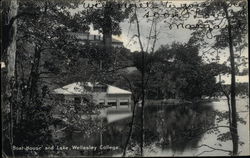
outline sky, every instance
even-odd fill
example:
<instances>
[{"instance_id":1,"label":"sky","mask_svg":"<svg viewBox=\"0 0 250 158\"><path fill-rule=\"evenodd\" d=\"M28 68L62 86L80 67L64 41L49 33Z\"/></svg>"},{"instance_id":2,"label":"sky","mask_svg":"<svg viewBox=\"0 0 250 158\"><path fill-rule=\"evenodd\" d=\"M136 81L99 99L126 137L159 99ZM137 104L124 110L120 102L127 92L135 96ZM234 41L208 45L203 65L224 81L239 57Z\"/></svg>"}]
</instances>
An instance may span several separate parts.
<instances>
[{"instance_id":1,"label":"sky","mask_svg":"<svg viewBox=\"0 0 250 158\"><path fill-rule=\"evenodd\" d=\"M157 25L157 30L159 33L157 37L157 41L155 46L155 50L157 50L161 45L165 45L167 44L171 45L171 43L175 42L186 43L189 39L191 36L192 31L188 29L182 28L177 29L175 28L170 29L169 24L165 23L164 24L164 20L169 23L169 19L161 19L161 20ZM140 51L140 46L138 40L134 35L138 35L137 30L136 23L130 23L128 19L126 19L119 25L121 26L122 34L119 36L114 36L112 37L123 42L124 46L132 51ZM148 50L151 50L153 42L152 38L149 42L148 38L152 22L147 20L147 18L143 17L148 10L146 9L139 9L137 10L139 22L141 34L141 39L143 44L144 50L146 49L147 45L149 45ZM175 0L177 1L168 1L170 5L174 5L179 6L183 4L187 4L188 5L192 3L198 1ZM224 49L226 50L221 50L221 53L219 53L220 59L220 63L224 62L228 59L229 53L228 49ZM187 19L183 21L185 24L193 24L197 23L197 19L191 18ZM248 50L247 48L243 50L242 55L248 58ZM90 33L93 34L99 34L99 32L95 30L94 31L92 25L90 28ZM209 47L199 51L201 52L201 53L209 49ZM208 55L205 55L206 58L211 59L211 55L206 54ZM209 43L213 43L215 39L210 39L212 40L208 40ZM157 11L161 13L166 13L163 7L162 11ZM86 1L86 3L90 3L91 4L95 2L93 1ZM72 12L76 12L83 9L80 7L77 10ZM177 21L176 23L181 23L181 21ZM242 66L241 69L243 68Z\"/></svg>"},{"instance_id":2,"label":"sky","mask_svg":"<svg viewBox=\"0 0 250 158\"><path fill-rule=\"evenodd\" d=\"M155 50L156 50L162 45L170 44L175 41L182 42L187 42L190 37L190 35L191 31L186 29L172 29L170 30L167 25L162 22L158 24L157 29L160 33L157 38L159 39L156 43ZM125 47L131 50L132 51L139 51L140 47L137 38L132 38L135 40L131 41L131 39L137 32L136 24L134 23L130 23L128 19L125 20L120 25L122 30L122 34L119 36L113 36L114 38L119 40L123 42ZM148 19L143 17L148 10L147 11L143 9L138 9L138 17L140 25L141 34L141 38L143 42L144 47L146 47L148 40L147 38L149 35L150 30L151 26L151 22L146 20ZM183 1L177 0L179 1L169 1L170 5L171 4L179 5L183 3L187 3L188 4L192 2L193 1ZM98 31L93 30L93 27L91 27L90 32L93 34L99 34ZM152 45L152 41L151 39L150 45Z\"/></svg>"}]
</instances>

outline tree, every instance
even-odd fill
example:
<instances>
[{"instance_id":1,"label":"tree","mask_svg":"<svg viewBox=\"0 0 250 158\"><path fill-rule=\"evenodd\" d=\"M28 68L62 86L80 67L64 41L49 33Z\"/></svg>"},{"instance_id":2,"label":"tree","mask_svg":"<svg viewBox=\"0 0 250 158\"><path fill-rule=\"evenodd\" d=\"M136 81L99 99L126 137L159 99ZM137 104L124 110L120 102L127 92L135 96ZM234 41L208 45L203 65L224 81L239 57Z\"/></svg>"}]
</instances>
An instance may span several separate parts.
<instances>
[{"instance_id":1,"label":"tree","mask_svg":"<svg viewBox=\"0 0 250 158\"><path fill-rule=\"evenodd\" d=\"M215 76L221 72L225 71L226 67L222 65L213 63L209 64L204 63L199 53L198 47L186 44L176 43L171 44L173 45L168 45L162 46L154 53L154 57L156 61L154 62L151 74L152 78L149 82L151 96L158 94L164 96L159 99L164 99L171 98L191 100L191 101L196 98L201 99L202 96L208 96L212 97L218 90L218 86L216 83Z\"/></svg>"},{"instance_id":2,"label":"tree","mask_svg":"<svg viewBox=\"0 0 250 158\"><path fill-rule=\"evenodd\" d=\"M121 78L118 83L115 83L121 87L126 88L124 89L129 89L132 93L133 106L132 113L132 118L131 120L129 132L127 137L125 145L123 149L123 153L122 155L123 157L126 156L127 149L131 140L132 134L133 134L133 130L135 122L135 120L136 108L140 99L141 93L141 85L140 81L141 75L138 71L134 71L125 75L123 74L120 75Z\"/></svg>"},{"instance_id":3,"label":"tree","mask_svg":"<svg viewBox=\"0 0 250 158\"><path fill-rule=\"evenodd\" d=\"M12 117L13 113L12 109L13 107L12 98L14 95L14 89L15 81L14 83L15 72L15 68L16 46L16 39L17 25L15 20L17 15L18 4L17 0L11 0L9 1L4 1L2 2L3 8L2 15L3 13L2 33L3 37L1 50L3 54L1 54L1 72L3 76L1 93L1 111L3 115L2 116L2 125L4 125L3 134L3 139L2 144L10 151L12 156L14 156L14 153L12 148L13 142L13 122ZM6 65L5 66L4 71L2 68L2 64ZM5 153L4 151L3 157L5 157L4 153L5 154L10 154L10 153Z\"/></svg>"},{"instance_id":4,"label":"tree","mask_svg":"<svg viewBox=\"0 0 250 158\"><path fill-rule=\"evenodd\" d=\"M130 23L134 23L136 28L137 32L131 39L137 38L137 41L140 49L139 53L135 55L135 57L134 64L141 74L141 90L140 97L139 97L141 101L141 112L140 117L141 123L141 130L140 151L140 155L143 156L144 136L144 108L145 102L146 92L148 88L149 78L150 80L151 71L153 71L153 65L155 61L154 57L151 55L154 53L157 40L157 36L159 35L160 31L158 31L157 24L163 19L159 17L151 16L147 15L151 13L154 14L159 11L162 11L160 7L153 8L149 8L149 11L143 17L143 18L147 17L147 23L151 22L150 29L150 30L147 37L147 44L143 46L143 40L142 38L143 32L141 31L140 22L141 19L138 18L138 15L142 15L139 9L135 6L131 5L131 10ZM175 18L171 18L168 20L176 20ZM176 10L175 9L171 9L171 12ZM150 41L152 45L150 50ZM134 128L132 124L130 128ZM124 157L126 151L124 151Z\"/></svg>"},{"instance_id":5,"label":"tree","mask_svg":"<svg viewBox=\"0 0 250 158\"><path fill-rule=\"evenodd\" d=\"M53 119L51 115L51 111L53 106L48 95L49 91L48 84L44 78L48 78L52 75L42 76L45 74L53 74L59 76L61 69L65 70L67 66L66 62L80 57L75 55L70 56L71 52L77 50L79 55L80 45L77 40L68 36L67 31L79 29L88 29L87 23L82 22L78 15L71 16L68 9L76 7L74 1L35 1L21 1L17 10L17 1L8 1L4 3L4 16L5 22L3 26L4 36L3 44L4 43L2 59L7 66L6 74L2 75L8 80L0 83L7 86L3 92L4 105L11 108L2 108L4 112L4 126L5 130L4 135L4 151L6 155L22 154L21 155L45 154L45 151L35 152L13 152L12 148L14 144L18 146L27 145L50 145L53 143L51 139L51 133L49 126L53 123ZM52 58L58 58L51 63ZM18 34L16 34L16 28L18 28ZM5 111L9 109L10 113Z\"/></svg>"},{"instance_id":6,"label":"tree","mask_svg":"<svg viewBox=\"0 0 250 158\"><path fill-rule=\"evenodd\" d=\"M63 3L64 1L59 3L51 1L45 1L42 3L32 1L28 2L24 1L24 2L20 4L20 10L30 10L40 16L37 16L28 18L24 17L19 19L19 27L20 33L18 37L21 49L27 52L27 47L34 51L33 58L30 75L29 76L28 82L30 101L37 95L37 83L39 79L40 73L41 70L46 71L56 71L51 67L55 67L55 65L59 64L58 62L54 63L49 62L49 57L54 56L60 57L65 59L69 58L74 55L67 54L69 49L73 50L74 48L76 51L79 46L76 41L78 40L69 38L67 34L69 30L82 29L88 29L85 23L82 23L82 21L74 22L79 19L78 15L71 16L67 8L73 7L71 3ZM22 48L22 45L26 45L26 48ZM57 8L62 8L60 10Z\"/></svg>"},{"instance_id":7,"label":"tree","mask_svg":"<svg viewBox=\"0 0 250 158\"><path fill-rule=\"evenodd\" d=\"M97 30L103 34L103 42L105 49L106 53L111 53L112 51L112 35L120 35L121 33L121 29L120 24L124 19L128 18L129 14L132 10L129 8L124 9L119 6L123 3L119 1L109 0L110 1L102 2L96 2L98 5L98 3L102 3L103 7L101 8L95 8L95 7L86 9L88 10L82 10L82 14L87 15L86 17L86 21L93 24L94 30Z\"/></svg>"},{"instance_id":8,"label":"tree","mask_svg":"<svg viewBox=\"0 0 250 158\"><path fill-rule=\"evenodd\" d=\"M144 112L145 98L148 81L150 75L146 72L150 72L152 67L150 67L154 60L152 60L151 55L147 56L148 51L151 38L153 39L153 45L151 49L150 53L154 53L154 48L157 40L157 36L160 32L157 32L157 24L158 22L156 18L152 18L152 19L147 21L152 22L152 23L148 37L148 41L145 50L142 41L142 34L141 30L138 16L137 9L136 7L130 7L132 14L130 18L130 23L135 23L137 31L137 33L132 37L137 37L140 49L139 53L135 55L135 57L134 64L141 74L140 76L141 78L141 84L140 86L141 92L139 97L141 101L141 113L140 117L141 123L141 132L140 138L141 136L140 145L140 155L143 156L144 136ZM127 140L123 154L124 157L126 153L126 148L129 142L131 136L131 132L130 132L130 133ZM130 131L131 131L132 131L133 126L133 124L131 124ZM154 32L152 36L152 31L154 27ZM132 115L132 123L133 121L134 115L133 117ZM147 74L147 78L145 81L146 76ZM133 111L133 115L135 114ZM133 105L136 106L136 105L137 104Z\"/></svg>"},{"instance_id":9,"label":"tree","mask_svg":"<svg viewBox=\"0 0 250 158\"><path fill-rule=\"evenodd\" d=\"M201 15L205 15L212 16L217 14L221 16L216 17L212 20L206 20L205 23L213 25L219 23L220 26L217 33L214 35L215 39L215 43L213 44L212 48L221 49L229 48L229 52L231 80L230 97L229 114L231 119L230 123L230 131L232 139L233 145L233 155L238 155L238 143L237 120L236 102L235 97L235 73L236 75L235 66L235 52L238 52L246 46L247 24L246 18L247 12L246 7L247 1L237 1L239 0L231 1L223 1L213 0L211 1L207 1L205 6L204 4L202 8L199 8ZM215 31L211 28L208 29L211 32ZM197 35L201 33L199 30L195 34ZM198 38L204 37L203 35ZM223 21L225 21L225 26L223 22ZM195 36L197 40L198 36Z\"/></svg>"}]
</instances>

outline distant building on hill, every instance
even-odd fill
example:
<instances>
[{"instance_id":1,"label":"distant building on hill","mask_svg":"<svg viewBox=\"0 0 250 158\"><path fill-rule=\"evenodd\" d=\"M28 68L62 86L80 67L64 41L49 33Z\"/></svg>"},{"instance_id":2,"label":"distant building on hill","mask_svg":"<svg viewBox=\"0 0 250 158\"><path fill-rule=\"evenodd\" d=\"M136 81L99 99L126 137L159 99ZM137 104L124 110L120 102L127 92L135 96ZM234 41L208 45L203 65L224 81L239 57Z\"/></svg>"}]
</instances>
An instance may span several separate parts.
<instances>
[{"instance_id":1,"label":"distant building on hill","mask_svg":"<svg viewBox=\"0 0 250 158\"><path fill-rule=\"evenodd\" d=\"M89 42L92 44L101 45L103 42L103 37L100 35L93 35L88 32L70 32L69 35L73 36L79 40L80 40L81 43L84 44L88 41ZM112 38L112 46L115 48L123 48L124 46L123 47L123 42L120 41L116 39Z\"/></svg>"}]
</instances>

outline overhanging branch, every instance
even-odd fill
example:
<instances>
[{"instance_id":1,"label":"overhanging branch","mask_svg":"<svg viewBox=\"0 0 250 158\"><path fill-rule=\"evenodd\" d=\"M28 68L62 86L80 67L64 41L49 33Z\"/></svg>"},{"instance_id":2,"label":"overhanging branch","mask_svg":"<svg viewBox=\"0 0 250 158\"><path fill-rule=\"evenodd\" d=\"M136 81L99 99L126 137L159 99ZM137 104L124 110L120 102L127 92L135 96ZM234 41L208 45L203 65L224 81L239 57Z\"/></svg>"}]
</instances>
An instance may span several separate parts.
<instances>
[{"instance_id":1,"label":"overhanging branch","mask_svg":"<svg viewBox=\"0 0 250 158\"><path fill-rule=\"evenodd\" d=\"M34 13L23 12L19 14L10 19L9 26L11 27L15 21L19 18L27 15L28 16L36 16L40 14Z\"/></svg>"},{"instance_id":2,"label":"overhanging branch","mask_svg":"<svg viewBox=\"0 0 250 158\"><path fill-rule=\"evenodd\" d=\"M232 151L224 149L219 148L215 148L205 144L203 144L195 148L207 147L213 150L214 152L214 150L226 152L231 153ZM203 153L198 154L200 155Z\"/></svg>"}]
</instances>

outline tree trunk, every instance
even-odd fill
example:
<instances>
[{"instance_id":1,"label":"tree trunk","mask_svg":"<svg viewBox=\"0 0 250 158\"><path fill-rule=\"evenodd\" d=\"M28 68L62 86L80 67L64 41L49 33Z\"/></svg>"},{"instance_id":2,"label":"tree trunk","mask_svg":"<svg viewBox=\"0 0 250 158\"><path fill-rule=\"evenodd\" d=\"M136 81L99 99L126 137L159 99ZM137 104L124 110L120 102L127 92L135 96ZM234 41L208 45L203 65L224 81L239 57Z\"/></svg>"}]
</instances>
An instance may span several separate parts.
<instances>
[{"instance_id":1,"label":"tree trunk","mask_svg":"<svg viewBox=\"0 0 250 158\"><path fill-rule=\"evenodd\" d=\"M231 74L231 91L230 89L231 95L231 100L232 120L232 127L230 127L231 137L232 135L233 149L233 155L238 155L238 139L237 122L237 112L236 107L235 90L235 67L234 56L232 31L230 18L228 14L228 11L226 7L224 7L224 10L226 14L226 18L228 22L228 28L227 26L228 32L228 40L230 55Z\"/></svg>"},{"instance_id":2,"label":"tree trunk","mask_svg":"<svg viewBox=\"0 0 250 158\"><path fill-rule=\"evenodd\" d=\"M131 138L133 132L133 128L135 116L136 107L137 101L134 100L134 105L132 114L132 118L130 126L129 134L127 138L125 146L123 151L123 155L121 156L125 157L126 155L127 147Z\"/></svg>"},{"instance_id":3,"label":"tree trunk","mask_svg":"<svg viewBox=\"0 0 250 158\"><path fill-rule=\"evenodd\" d=\"M112 49L112 20L110 16L111 13L110 12L109 4L108 3L110 2L107 2L106 7L104 9L104 20L105 22L102 29L103 33L103 42L105 49L106 55L111 53Z\"/></svg>"},{"instance_id":4,"label":"tree trunk","mask_svg":"<svg viewBox=\"0 0 250 158\"><path fill-rule=\"evenodd\" d=\"M144 68L144 60L145 58L143 50L141 53L142 53L142 73L141 71L142 75L141 77L142 87L142 102L141 106L142 104L141 109L141 156L143 156L143 151L144 135L144 107L145 95L144 80L144 73L145 75Z\"/></svg>"},{"instance_id":5,"label":"tree trunk","mask_svg":"<svg viewBox=\"0 0 250 158\"><path fill-rule=\"evenodd\" d=\"M105 30L105 32L103 32L103 40L105 48L105 51L108 53L110 53L112 44L112 33L108 31Z\"/></svg>"},{"instance_id":6,"label":"tree trunk","mask_svg":"<svg viewBox=\"0 0 250 158\"><path fill-rule=\"evenodd\" d=\"M145 54L143 47L141 39L140 27L139 22L137 15L136 8L135 9L135 16L136 24L138 35L138 39L141 51L142 67L141 73L142 73L141 79L142 87L142 98L141 115L141 146L140 144L141 152L141 156L143 156L143 150L144 134L144 106L145 95L144 78L145 73L144 70L144 64L145 56L144 52Z\"/></svg>"},{"instance_id":7,"label":"tree trunk","mask_svg":"<svg viewBox=\"0 0 250 158\"><path fill-rule=\"evenodd\" d=\"M32 66L30 76L30 81L29 85L30 84L29 88L30 92L29 91L30 95L30 101L34 101L32 100L37 97L38 93L38 87L37 83L38 85L39 73L39 69L41 54L41 50L37 47L35 47L35 52Z\"/></svg>"},{"instance_id":8,"label":"tree trunk","mask_svg":"<svg viewBox=\"0 0 250 158\"><path fill-rule=\"evenodd\" d=\"M123 154L122 157L125 157L126 155L127 147L132 136L133 131L133 127L135 118L136 110L136 106L138 102L138 100L136 96L134 91L132 89L132 85L130 81L126 76L122 75L123 78L126 79L129 85L130 89L132 93L132 98L134 103L132 115L132 118L130 126L129 134L127 138L125 146L123 150Z\"/></svg>"},{"instance_id":9,"label":"tree trunk","mask_svg":"<svg viewBox=\"0 0 250 158\"><path fill-rule=\"evenodd\" d=\"M3 35L4 37L2 41L2 50L3 54L1 57L1 59L6 66L3 71L2 76L3 74L3 80L1 81L3 86L2 89L2 103L1 111L3 115L2 114L2 119L3 127L7 129L1 134L3 134L2 139L3 137L3 145L6 145L3 150L8 154L13 154L11 155L14 156L14 153L12 149L13 141L13 131L12 110L13 92L13 88L15 84L15 77L16 47L16 38L17 26L15 18L17 14L18 5L17 0L6 0L2 2L3 8L3 31ZM5 150L10 150L10 153L9 153Z\"/></svg>"}]
</instances>

